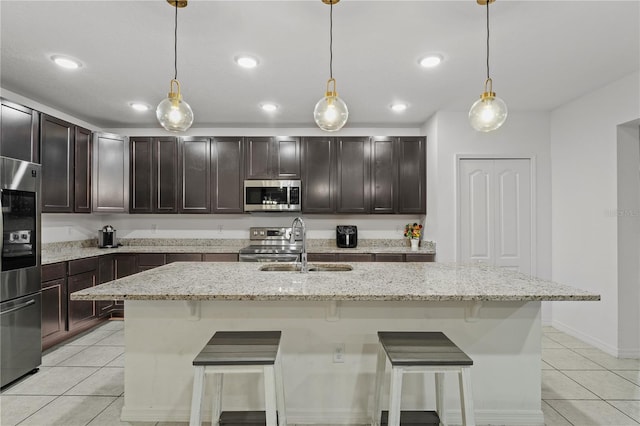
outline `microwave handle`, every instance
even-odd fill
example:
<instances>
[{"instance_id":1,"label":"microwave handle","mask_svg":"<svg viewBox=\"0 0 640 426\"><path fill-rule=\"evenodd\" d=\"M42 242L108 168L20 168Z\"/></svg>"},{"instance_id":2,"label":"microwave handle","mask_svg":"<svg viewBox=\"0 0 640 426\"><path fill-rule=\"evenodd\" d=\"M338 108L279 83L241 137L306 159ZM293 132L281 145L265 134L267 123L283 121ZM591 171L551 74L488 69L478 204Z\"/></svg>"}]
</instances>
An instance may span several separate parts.
<instances>
[{"instance_id":1,"label":"microwave handle","mask_svg":"<svg viewBox=\"0 0 640 426\"><path fill-rule=\"evenodd\" d=\"M291 207L291 186L288 186L287 191L287 208L290 209Z\"/></svg>"}]
</instances>

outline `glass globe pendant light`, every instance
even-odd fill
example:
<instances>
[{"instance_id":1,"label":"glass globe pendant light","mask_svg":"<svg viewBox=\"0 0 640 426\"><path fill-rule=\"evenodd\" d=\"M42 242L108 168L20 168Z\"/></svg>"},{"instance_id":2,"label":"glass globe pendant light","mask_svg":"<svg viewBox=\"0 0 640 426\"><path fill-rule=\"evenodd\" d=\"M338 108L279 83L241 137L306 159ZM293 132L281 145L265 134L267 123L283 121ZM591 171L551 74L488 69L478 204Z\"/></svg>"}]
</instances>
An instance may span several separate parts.
<instances>
[{"instance_id":1,"label":"glass globe pendant light","mask_svg":"<svg viewBox=\"0 0 640 426\"><path fill-rule=\"evenodd\" d=\"M175 7L174 48L174 77L170 83L170 91L167 98L161 101L156 110L156 116L159 122L166 130L174 132L180 132L185 131L192 125L194 118L193 112L189 104L182 100L180 84L177 78L177 12L179 7L187 7L187 0L167 0L171 5Z\"/></svg>"},{"instance_id":2,"label":"glass globe pendant light","mask_svg":"<svg viewBox=\"0 0 640 426\"><path fill-rule=\"evenodd\" d=\"M332 50L333 39L332 32L333 27L332 16L333 4L337 3L341 0L322 0L323 3L330 5L330 77L327 83L326 92L324 97L318 101L314 109L314 120L320 129L331 132L340 130L346 124L348 117L348 109L346 103L338 96L336 88L336 81L333 77L332 66L333 55Z\"/></svg>"},{"instance_id":3,"label":"glass globe pendant light","mask_svg":"<svg viewBox=\"0 0 640 426\"><path fill-rule=\"evenodd\" d=\"M472 127L478 131L487 132L495 130L502 126L506 120L508 112L505 102L496 95L492 87L492 79L490 78L489 65L489 4L496 0L477 0L477 4L486 5L487 17L487 78L485 82L484 91L479 99L472 106L469 112L469 120Z\"/></svg>"}]
</instances>

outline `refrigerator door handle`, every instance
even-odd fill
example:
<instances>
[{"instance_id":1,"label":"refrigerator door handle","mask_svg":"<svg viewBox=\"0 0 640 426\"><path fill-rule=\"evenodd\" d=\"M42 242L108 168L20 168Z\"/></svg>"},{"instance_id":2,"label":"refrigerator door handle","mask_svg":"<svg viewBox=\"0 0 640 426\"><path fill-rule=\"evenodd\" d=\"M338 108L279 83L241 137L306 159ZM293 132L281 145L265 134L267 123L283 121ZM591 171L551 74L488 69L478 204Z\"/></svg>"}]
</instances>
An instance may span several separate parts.
<instances>
[{"instance_id":1,"label":"refrigerator door handle","mask_svg":"<svg viewBox=\"0 0 640 426\"><path fill-rule=\"evenodd\" d=\"M19 305L13 307L5 311L1 312L0 311L0 316L1 316L20 310L32 305L36 303L35 299L32 299L28 301Z\"/></svg>"}]
</instances>

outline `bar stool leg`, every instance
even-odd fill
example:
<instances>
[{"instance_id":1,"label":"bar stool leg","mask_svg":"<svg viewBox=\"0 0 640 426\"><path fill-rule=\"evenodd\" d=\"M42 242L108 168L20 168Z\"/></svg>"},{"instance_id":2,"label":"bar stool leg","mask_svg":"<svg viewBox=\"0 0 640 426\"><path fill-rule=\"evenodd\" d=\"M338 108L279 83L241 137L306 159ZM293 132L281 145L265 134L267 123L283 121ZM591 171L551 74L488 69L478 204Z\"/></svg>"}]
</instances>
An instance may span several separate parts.
<instances>
[{"instance_id":1,"label":"bar stool leg","mask_svg":"<svg viewBox=\"0 0 640 426\"><path fill-rule=\"evenodd\" d=\"M275 378L275 374L273 365L265 365L264 368L265 405L266 419L266 426L277 426L276 405Z\"/></svg>"},{"instance_id":2,"label":"bar stool leg","mask_svg":"<svg viewBox=\"0 0 640 426\"><path fill-rule=\"evenodd\" d=\"M278 353L275 366L276 394L276 398L278 414L278 426L287 426L287 423L285 409L285 404L284 385L283 380L281 359Z\"/></svg>"},{"instance_id":3,"label":"bar stool leg","mask_svg":"<svg viewBox=\"0 0 640 426\"><path fill-rule=\"evenodd\" d=\"M205 366L195 366L192 398L190 420L190 426L201 426L201 412L204 390L204 386Z\"/></svg>"},{"instance_id":4,"label":"bar stool leg","mask_svg":"<svg viewBox=\"0 0 640 426\"><path fill-rule=\"evenodd\" d=\"M444 403L445 398L444 393L444 373L435 373L435 381L436 403L436 411L440 419L440 426L446 426Z\"/></svg>"},{"instance_id":5,"label":"bar stool leg","mask_svg":"<svg viewBox=\"0 0 640 426\"><path fill-rule=\"evenodd\" d=\"M388 422L388 426L400 426L401 397L403 374L403 369L399 367L392 367L391 378L389 409Z\"/></svg>"},{"instance_id":6,"label":"bar stool leg","mask_svg":"<svg viewBox=\"0 0 640 426\"><path fill-rule=\"evenodd\" d=\"M472 395L471 394L470 369L467 367L461 367L459 375L459 381L460 395L462 414L463 426L475 426L474 412Z\"/></svg>"},{"instance_id":7,"label":"bar stool leg","mask_svg":"<svg viewBox=\"0 0 640 426\"><path fill-rule=\"evenodd\" d=\"M212 399L212 426L218 425L220 420L222 399L223 379L223 373L214 373L213 376L213 391L214 393Z\"/></svg>"},{"instance_id":8,"label":"bar stool leg","mask_svg":"<svg viewBox=\"0 0 640 426\"><path fill-rule=\"evenodd\" d=\"M381 345L379 345L377 360L375 383L372 407L372 412L370 413L372 426L377 426L381 424L382 390L384 379L384 375L386 364L386 355Z\"/></svg>"}]
</instances>

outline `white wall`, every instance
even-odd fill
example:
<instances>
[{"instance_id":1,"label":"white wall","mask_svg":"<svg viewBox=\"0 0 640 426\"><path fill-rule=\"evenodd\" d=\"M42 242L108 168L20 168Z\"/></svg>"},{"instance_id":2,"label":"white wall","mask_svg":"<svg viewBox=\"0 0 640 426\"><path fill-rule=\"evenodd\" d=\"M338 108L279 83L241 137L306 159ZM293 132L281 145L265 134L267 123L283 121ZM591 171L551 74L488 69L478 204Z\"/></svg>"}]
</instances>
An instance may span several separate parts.
<instances>
[{"instance_id":1,"label":"white wall","mask_svg":"<svg viewBox=\"0 0 640 426\"><path fill-rule=\"evenodd\" d=\"M552 204L552 247L553 257L552 280L602 294L601 302L585 303L553 303L553 325L587 341L614 355L618 355L618 278L617 215L610 213L617 209L617 125L640 118L640 75L635 73L575 100L551 112Z\"/></svg>"},{"instance_id":2,"label":"white wall","mask_svg":"<svg viewBox=\"0 0 640 426\"><path fill-rule=\"evenodd\" d=\"M427 203L427 225L433 221L437 224L437 228L432 230L431 236L437 241L438 261L456 261L457 240L456 195L457 177L456 160L458 156L470 156L504 158L508 156L512 158L533 158L532 165L535 169L536 218L533 238L536 240L537 250L535 254L537 262L532 269L534 275L543 278L550 278L550 183L549 114L540 112L512 112L503 126L496 131L489 133L481 133L474 130L468 123L467 113L447 112L439 112L428 123L425 130L429 132L436 131L437 137L428 139L428 163L427 178L429 189Z\"/></svg>"}]
</instances>

